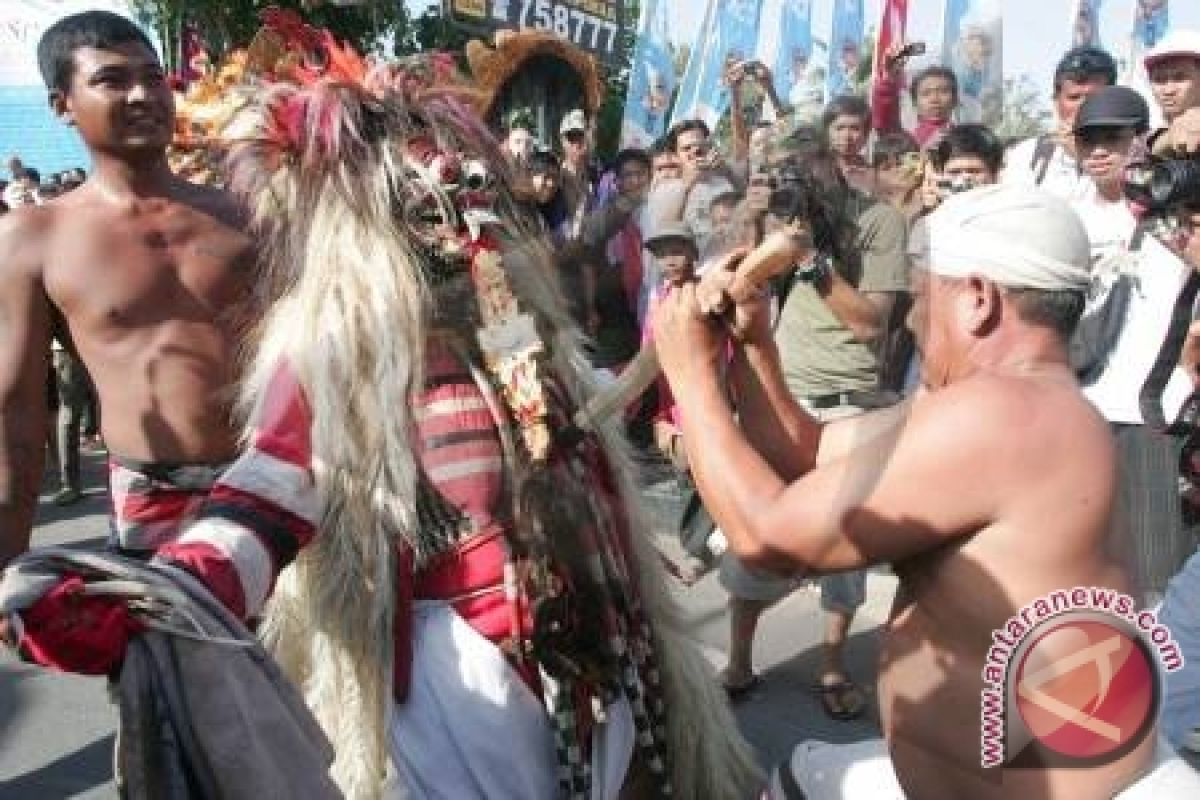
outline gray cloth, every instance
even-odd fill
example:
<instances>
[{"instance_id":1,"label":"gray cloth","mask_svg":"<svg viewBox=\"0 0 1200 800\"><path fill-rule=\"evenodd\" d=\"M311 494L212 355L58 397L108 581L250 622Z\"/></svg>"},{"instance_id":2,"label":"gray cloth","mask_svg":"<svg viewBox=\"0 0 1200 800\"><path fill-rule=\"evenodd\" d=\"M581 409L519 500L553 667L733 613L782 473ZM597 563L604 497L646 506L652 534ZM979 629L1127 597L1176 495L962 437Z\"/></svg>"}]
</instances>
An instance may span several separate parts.
<instances>
[{"instance_id":1,"label":"gray cloth","mask_svg":"<svg viewBox=\"0 0 1200 800\"><path fill-rule=\"evenodd\" d=\"M114 690L121 715L116 757L117 783L124 799L170 800L195 797L254 800L278 797L324 800L343 796L327 773L333 758L332 748L301 697L247 629L190 574L165 564L149 564L118 556L46 548L26 554L9 565L0 582L0 614L18 613L31 605L67 573L82 574L90 594L126 597L131 611L152 628L131 640Z\"/></svg>"},{"instance_id":2,"label":"gray cloth","mask_svg":"<svg viewBox=\"0 0 1200 800\"><path fill-rule=\"evenodd\" d=\"M1197 545L1195 532L1184 525L1178 486L1180 456L1183 444L1182 438L1164 434L1147 426L1116 424L1112 426L1116 442L1120 475L1118 502L1119 518L1128 532L1126 556L1131 557L1130 572L1140 590L1149 594L1150 598L1161 595L1171 577L1180 570Z\"/></svg>"}]
</instances>

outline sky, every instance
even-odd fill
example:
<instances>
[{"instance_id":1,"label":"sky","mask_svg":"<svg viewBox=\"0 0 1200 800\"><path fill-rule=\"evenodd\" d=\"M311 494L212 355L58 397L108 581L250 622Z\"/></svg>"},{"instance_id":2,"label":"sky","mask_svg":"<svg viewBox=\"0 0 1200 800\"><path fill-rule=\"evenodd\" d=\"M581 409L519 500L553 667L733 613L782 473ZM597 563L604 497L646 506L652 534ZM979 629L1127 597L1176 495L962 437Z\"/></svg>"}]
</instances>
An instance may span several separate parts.
<instances>
[{"instance_id":1,"label":"sky","mask_svg":"<svg viewBox=\"0 0 1200 800\"><path fill-rule=\"evenodd\" d=\"M1044 96L1048 95L1055 63L1068 46L1071 16L1075 3L1071 0L997 0L1004 7L1004 64L1007 77L1027 74ZM941 50L940 14L945 0L909 0L908 40L928 42L931 56ZM1101 15L1101 35L1107 49L1120 59L1131 24L1135 0L1104 0ZM666 0L674 6L670 19L678 24L671 37L680 42L693 42L701 23L705 6L704 0ZM1200 31L1200 0L1170 0L1171 29L1188 28ZM813 32L815 38L828 39L834 0L813 0ZM865 0L867 26L871 27L879 16L880 0ZM425 0L406 0L412 8L419 9L436 4Z\"/></svg>"}]
</instances>

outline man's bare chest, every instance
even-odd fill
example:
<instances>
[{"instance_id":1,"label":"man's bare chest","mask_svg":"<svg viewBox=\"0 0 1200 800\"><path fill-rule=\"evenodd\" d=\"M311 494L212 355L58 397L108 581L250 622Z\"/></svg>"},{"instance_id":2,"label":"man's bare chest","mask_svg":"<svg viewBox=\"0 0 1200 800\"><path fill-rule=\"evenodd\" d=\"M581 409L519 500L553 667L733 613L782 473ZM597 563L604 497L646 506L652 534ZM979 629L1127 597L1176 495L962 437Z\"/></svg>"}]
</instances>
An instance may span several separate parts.
<instances>
[{"instance_id":1,"label":"man's bare chest","mask_svg":"<svg viewBox=\"0 0 1200 800\"><path fill-rule=\"evenodd\" d=\"M163 317L202 319L237 301L247 285L252 256L247 240L240 234L199 214L178 214L166 216L126 219L81 219L64 235L56 236L45 263L46 288L52 300L70 319L84 317L105 318L115 323L136 324Z\"/></svg>"}]
</instances>

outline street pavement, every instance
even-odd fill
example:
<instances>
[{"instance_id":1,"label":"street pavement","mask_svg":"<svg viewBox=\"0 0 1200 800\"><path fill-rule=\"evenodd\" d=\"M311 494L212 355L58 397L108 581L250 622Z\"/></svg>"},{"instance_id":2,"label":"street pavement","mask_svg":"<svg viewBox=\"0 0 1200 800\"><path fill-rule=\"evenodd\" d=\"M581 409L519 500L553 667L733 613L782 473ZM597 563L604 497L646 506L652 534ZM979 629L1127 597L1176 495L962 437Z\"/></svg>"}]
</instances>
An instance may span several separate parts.
<instances>
[{"instance_id":1,"label":"street pavement","mask_svg":"<svg viewBox=\"0 0 1200 800\"><path fill-rule=\"evenodd\" d=\"M0 800L50 800L60 798L115 798L111 777L111 753L116 719L103 680L52 673L17 663L6 653L0 656ZM871 687L871 707L861 720L840 723L825 716L811 687L817 669L822 623L816 591L800 590L767 612L760 623L755 667L765 680L760 688L734 707L740 726L766 767L780 762L797 742L813 738L834 742L849 742L879 735L873 690L878 626L885 617L894 593L895 579L881 572L868 576L868 601L856 619L847 653L854 678ZM101 547L106 534L107 503L102 455L85 453L85 500L61 509L46 502L55 485L47 481L32 544ZM723 666L728 640L725 595L712 573L691 587L675 586L694 640L717 669ZM672 543L664 540L663 549L670 551Z\"/></svg>"}]
</instances>

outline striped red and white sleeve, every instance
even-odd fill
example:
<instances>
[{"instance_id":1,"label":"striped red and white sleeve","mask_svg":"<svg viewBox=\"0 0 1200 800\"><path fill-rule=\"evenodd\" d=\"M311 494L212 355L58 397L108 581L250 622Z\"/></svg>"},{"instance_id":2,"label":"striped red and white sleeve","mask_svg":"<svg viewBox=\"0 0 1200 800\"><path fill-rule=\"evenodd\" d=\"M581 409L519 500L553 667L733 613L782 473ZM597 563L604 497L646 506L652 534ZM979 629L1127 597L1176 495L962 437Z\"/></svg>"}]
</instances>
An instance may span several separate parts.
<instances>
[{"instance_id":1,"label":"striped red and white sleeve","mask_svg":"<svg viewBox=\"0 0 1200 800\"><path fill-rule=\"evenodd\" d=\"M246 620L259 615L278 575L314 537L323 509L312 473L311 433L312 417L307 401L290 365L281 362L270 382L256 421L251 446L227 469L178 539L158 549L156 557L182 567L199 576L226 606Z\"/></svg>"}]
</instances>

